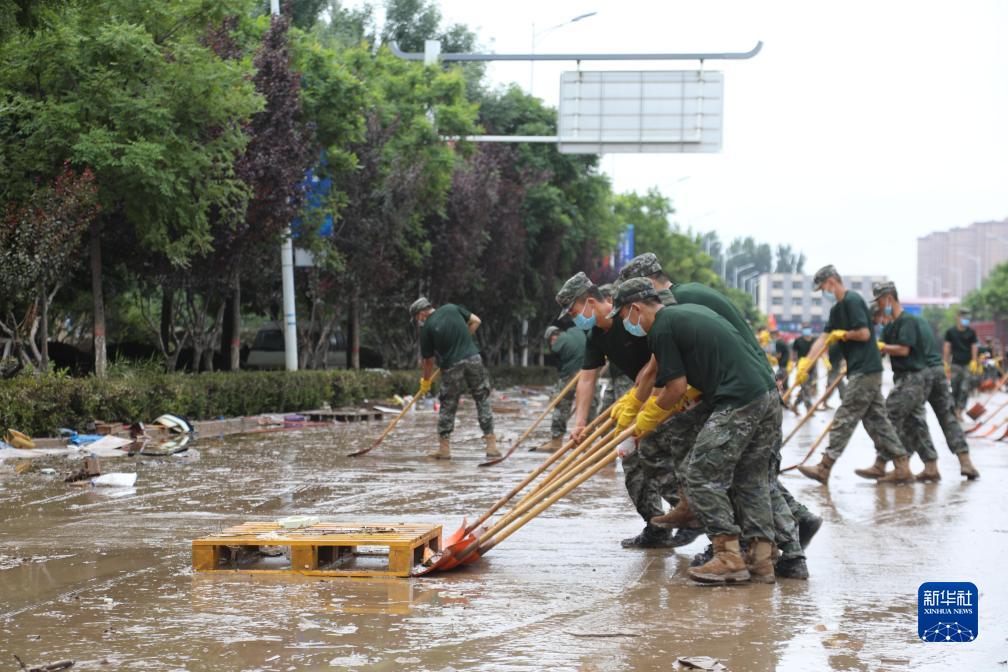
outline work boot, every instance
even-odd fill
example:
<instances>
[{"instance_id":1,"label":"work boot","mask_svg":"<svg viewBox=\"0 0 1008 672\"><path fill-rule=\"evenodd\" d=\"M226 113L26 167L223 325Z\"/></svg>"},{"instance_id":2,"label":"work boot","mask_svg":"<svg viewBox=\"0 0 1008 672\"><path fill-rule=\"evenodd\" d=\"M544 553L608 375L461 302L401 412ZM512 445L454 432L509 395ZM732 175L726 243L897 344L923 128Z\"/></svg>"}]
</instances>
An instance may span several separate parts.
<instances>
[{"instance_id":1,"label":"work boot","mask_svg":"<svg viewBox=\"0 0 1008 672\"><path fill-rule=\"evenodd\" d=\"M659 528L648 524L637 536L620 541L623 548L668 548L673 547L671 531Z\"/></svg>"},{"instance_id":2,"label":"work boot","mask_svg":"<svg viewBox=\"0 0 1008 672\"><path fill-rule=\"evenodd\" d=\"M691 560L690 567L698 567L712 560L714 556L713 544L708 544L705 549L705 550L700 553L695 554Z\"/></svg>"},{"instance_id":3,"label":"work boot","mask_svg":"<svg viewBox=\"0 0 1008 672\"><path fill-rule=\"evenodd\" d=\"M485 453L486 457L491 458L501 457L501 454L496 446L496 438L494 434L488 434L483 437L485 444Z\"/></svg>"},{"instance_id":4,"label":"work boot","mask_svg":"<svg viewBox=\"0 0 1008 672\"><path fill-rule=\"evenodd\" d=\"M970 454L967 452L957 454L960 464L961 475L966 477L969 480L973 480L979 478L980 474L971 461Z\"/></svg>"},{"instance_id":5,"label":"work boot","mask_svg":"<svg viewBox=\"0 0 1008 672\"><path fill-rule=\"evenodd\" d=\"M684 492L680 489L678 492L678 500L675 506L666 513L662 515L654 517L650 520L650 524L667 529L684 528L693 528L700 527L700 523L695 517L690 508Z\"/></svg>"},{"instance_id":6,"label":"work boot","mask_svg":"<svg viewBox=\"0 0 1008 672\"><path fill-rule=\"evenodd\" d=\"M695 581L702 583L720 584L745 582L750 579L750 575L740 551L738 536L719 535L712 538L714 557L708 562L700 566L688 570L689 577Z\"/></svg>"},{"instance_id":7,"label":"work boot","mask_svg":"<svg viewBox=\"0 0 1008 672\"><path fill-rule=\"evenodd\" d=\"M777 563L774 569L776 577L802 580L808 580L809 574L805 558L789 558L785 559L781 558Z\"/></svg>"},{"instance_id":8,"label":"work boot","mask_svg":"<svg viewBox=\"0 0 1008 672\"><path fill-rule=\"evenodd\" d=\"M750 544L746 558L746 566L752 582L759 583L775 583L775 577L773 560L774 550L774 543L765 539L756 539Z\"/></svg>"},{"instance_id":9,"label":"work boot","mask_svg":"<svg viewBox=\"0 0 1008 672\"><path fill-rule=\"evenodd\" d=\"M554 452L563 447L563 441L562 437L554 437L548 442L536 448L536 452Z\"/></svg>"},{"instance_id":10,"label":"work boot","mask_svg":"<svg viewBox=\"0 0 1008 672\"><path fill-rule=\"evenodd\" d=\"M439 438L439 449L436 451L428 454L428 457L435 459L451 460L450 445L450 440L448 436L443 436Z\"/></svg>"},{"instance_id":11,"label":"work boot","mask_svg":"<svg viewBox=\"0 0 1008 672\"><path fill-rule=\"evenodd\" d=\"M685 546L691 543L701 535L704 534L704 529L698 526L696 527L682 527L678 528L672 538L672 546L675 547Z\"/></svg>"},{"instance_id":12,"label":"work boot","mask_svg":"<svg viewBox=\"0 0 1008 672\"><path fill-rule=\"evenodd\" d=\"M894 469L883 477L877 479L877 483L886 483L895 484L913 482L914 476L909 467L909 457L905 455L893 458Z\"/></svg>"},{"instance_id":13,"label":"work boot","mask_svg":"<svg viewBox=\"0 0 1008 672\"><path fill-rule=\"evenodd\" d=\"M873 480L885 476L887 460L886 460L879 456L877 456L872 466L865 469L855 469L855 474L864 478Z\"/></svg>"},{"instance_id":14,"label":"work boot","mask_svg":"<svg viewBox=\"0 0 1008 672\"><path fill-rule=\"evenodd\" d=\"M809 544L822 525L823 519L820 517L810 513L808 517L804 518L798 522L798 530L800 547L804 550Z\"/></svg>"},{"instance_id":15,"label":"work boot","mask_svg":"<svg viewBox=\"0 0 1008 672\"><path fill-rule=\"evenodd\" d=\"M823 454L820 464L811 467L803 465L798 466L798 470L804 475L809 478L817 481L825 485L829 478L831 470L836 461L827 454Z\"/></svg>"},{"instance_id":16,"label":"work boot","mask_svg":"<svg viewBox=\"0 0 1008 672\"><path fill-rule=\"evenodd\" d=\"M923 482L932 482L941 480L941 476L937 467L937 460L924 461L924 470L916 475L916 480Z\"/></svg>"}]
</instances>

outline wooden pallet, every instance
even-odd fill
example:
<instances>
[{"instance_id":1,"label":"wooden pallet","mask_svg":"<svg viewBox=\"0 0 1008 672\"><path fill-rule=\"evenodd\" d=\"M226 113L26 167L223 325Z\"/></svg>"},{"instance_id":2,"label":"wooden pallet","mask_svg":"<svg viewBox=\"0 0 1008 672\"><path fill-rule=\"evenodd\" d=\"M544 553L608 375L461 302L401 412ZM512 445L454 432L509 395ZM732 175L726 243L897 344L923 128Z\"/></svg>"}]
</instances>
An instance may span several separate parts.
<instances>
[{"instance_id":1,"label":"wooden pallet","mask_svg":"<svg viewBox=\"0 0 1008 672\"><path fill-rule=\"evenodd\" d=\"M311 527L290 531L283 530L274 522L248 522L212 535L192 541L193 570L204 572L223 571L240 571L254 573L297 573L315 576L341 576L364 577L385 576L408 577L412 568L423 560L425 555L441 550L441 525L394 523L357 523L323 522ZM256 556L265 547L281 547L286 549L283 557L261 558Z\"/></svg>"}]
</instances>

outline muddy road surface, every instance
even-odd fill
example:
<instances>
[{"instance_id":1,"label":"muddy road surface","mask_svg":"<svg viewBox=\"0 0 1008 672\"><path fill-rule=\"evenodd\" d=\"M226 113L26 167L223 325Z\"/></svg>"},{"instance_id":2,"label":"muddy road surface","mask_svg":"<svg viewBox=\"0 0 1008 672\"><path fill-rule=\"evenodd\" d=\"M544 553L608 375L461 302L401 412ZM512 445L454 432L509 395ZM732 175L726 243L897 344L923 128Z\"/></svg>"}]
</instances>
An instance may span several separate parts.
<instances>
[{"instance_id":1,"label":"muddy road surface","mask_svg":"<svg viewBox=\"0 0 1008 672\"><path fill-rule=\"evenodd\" d=\"M102 459L104 471L137 471L134 489L74 488L61 481L79 462L63 457L39 458L22 474L9 461L0 468L0 669L16 669L15 654L31 666L72 658L76 669L184 670L670 670L677 656L712 656L732 670L998 670L1008 658L1008 513L1008 444L971 438L972 454L983 478L965 483L935 424L942 482L882 487L854 476L853 468L870 465L875 453L861 428L834 469L829 489L795 474L783 477L789 489L826 521L808 550L811 580L719 588L695 586L684 576L690 558L707 540L676 550L624 550L618 542L643 527L624 491L621 472L608 468L495 549L478 564L422 579L327 579L230 573L206 574L191 571L190 540L235 524L306 513L341 522L432 522L451 533L465 516L478 515L544 458L524 449L496 468L478 469L483 449L471 401L462 405L450 462L433 462L422 456L436 446L433 410L428 406L403 421L383 446L363 458L345 457L380 434L382 422L198 440L182 457ZM973 581L980 589L980 632L972 643L926 644L917 639L917 588L924 581ZM497 432L504 450L526 427L547 399L497 400ZM784 464L798 460L831 417L821 412L785 447ZM548 439L548 420L528 445ZM61 476L44 475L41 467L54 467ZM785 431L797 420L789 414Z\"/></svg>"}]
</instances>

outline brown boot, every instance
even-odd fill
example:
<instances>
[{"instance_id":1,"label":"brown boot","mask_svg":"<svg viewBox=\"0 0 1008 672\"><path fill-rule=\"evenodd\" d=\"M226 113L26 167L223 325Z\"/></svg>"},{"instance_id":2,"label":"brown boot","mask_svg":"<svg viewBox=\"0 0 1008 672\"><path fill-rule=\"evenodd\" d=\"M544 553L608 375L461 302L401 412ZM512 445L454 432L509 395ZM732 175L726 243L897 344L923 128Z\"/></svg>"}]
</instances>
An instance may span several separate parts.
<instances>
[{"instance_id":1,"label":"brown boot","mask_svg":"<svg viewBox=\"0 0 1008 672\"><path fill-rule=\"evenodd\" d=\"M761 583L775 583L775 576L773 560L774 550L773 542L763 539L755 539L750 542L746 560L746 564L752 582Z\"/></svg>"},{"instance_id":2,"label":"brown boot","mask_svg":"<svg viewBox=\"0 0 1008 672\"><path fill-rule=\"evenodd\" d=\"M439 448L438 450L428 454L428 457L435 459L451 460L450 445L450 441L449 437L439 437Z\"/></svg>"},{"instance_id":3,"label":"brown boot","mask_svg":"<svg viewBox=\"0 0 1008 672\"><path fill-rule=\"evenodd\" d=\"M855 469L855 474L866 479L877 479L886 475L886 467L887 461L880 457L876 457L874 464L870 467L866 469Z\"/></svg>"},{"instance_id":4,"label":"brown boot","mask_svg":"<svg viewBox=\"0 0 1008 672\"><path fill-rule=\"evenodd\" d=\"M804 475L809 478L817 481L825 485L829 478L831 470L835 460L824 453L819 464L811 467L803 465L798 466L798 470Z\"/></svg>"},{"instance_id":5,"label":"brown boot","mask_svg":"<svg viewBox=\"0 0 1008 672\"><path fill-rule=\"evenodd\" d=\"M957 454L960 464L961 475L966 477L967 479L972 480L979 478L980 474L971 461L970 454L967 452Z\"/></svg>"},{"instance_id":6,"label":"brown boot","mask_svg":"<svg viewBox=\"0 0 1008 672\"><path fill-rule=\"evenodd\" d=\"M910 470L909 465L909 457L905 455L893 459L894 469L885 476L877 480L878 483L888 483L892 484L907 483L914 481L914 476Z\"/></svg>"},{"instance_id":7,"label":"brown boot","mask_svg":"<svg viewBox=\"0 0 1008 672\"><path fill-rule=\"evenodd\" d=\"M488 434L483 437L485 444L485 457L492 458L500 457L502 455L496 446L496 437L492 434Z\"/></svg>"},{"instance_id":8,"label":"brown boot","mask_svg":"<svg viewBox=\"0 0 1008 672\"><path fill-rule=\"evenodd\" d=\"M679 498L675 507L670 510L665 514L651 518L650 523L655 526L668 529L685 528L692 528L699 527L700 524L690 508L683 491L679 489L678 496Z\"/></svg>"},{"instance_id":9,"label":"brown boot","mask_svg":"<svg viewBox=\"0 0 1008 672\"><path fill-rule=\"evenodd\" d=\"M750 578L750 574L740 553L739 538L735 536L719 535L712 538L714 557L703 565L689 569L688 574L690 578L698 582L715 584L747 582Z\"/></svg>"},{"instance_id":10,"label":"brown boot","mask_svg":"<svg viewBox=\"0 0 1008 672\"><path fill-rule=\"evenodd\" d=\"M924 461L924 470L915 476L917 481L925 482L932 481L938 481L942 479L937 467L937 461Z\"/></svg>"},{"instance_id":11,"label":"brown boot","mask_svg":"<svg viewBox=\"0 0 1008 672\"><path fill-rule=\"evenodd\" d=\"M564 446L562 437L555 437L548 442L536 448L536 452L555 452Z\"/></svg>"}]
</instances>

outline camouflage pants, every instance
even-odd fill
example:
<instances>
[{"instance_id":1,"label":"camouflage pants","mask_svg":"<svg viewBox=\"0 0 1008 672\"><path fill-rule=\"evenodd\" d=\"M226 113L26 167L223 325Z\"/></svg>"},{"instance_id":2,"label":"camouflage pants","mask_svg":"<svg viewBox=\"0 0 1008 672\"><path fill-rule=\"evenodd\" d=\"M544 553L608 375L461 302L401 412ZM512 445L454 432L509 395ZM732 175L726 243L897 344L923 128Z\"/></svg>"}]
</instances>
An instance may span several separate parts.
<instances>
[{"instance_id":1,"label":"camouflage pants","mask_svg":"<svg viewBox=\"0 0 1008 672\"><path fill-rule=\"evenodd\" d=\"M895 430L901 438L907 453L917 452L924 461L938 459L928 430L924 408L926 398L927 386L924 371L894 373L894 386L886 400L886 412ZM878 448L878 454L882 459L891 460L893 456Z\"/></svg>"},{"instance_id":2,"label":"camouflage pants","mask_svg":"<svg viewBox=\"0 0 1008 672\"><path fill-rule=\"evenodd\" d=\"M771 509L775 534L774 541L781 552L783 559L806 558L800 543L798 529L799 516L796 511L803 512L807 516L811 516L811 512L793 498L779 479L781 459L781 446L779 441L770 462L769 482Z\"/></svg>"},{"instance_id":3,"label":"camouflage pants","mask_svg":"<svg viewBox=\"0 0 1008 672\"><path fill-rule=\"evenodd\" d=\"M476 404L479 425L484 435L494 434L494 420L489 398L491 390L489 375L479 355L475 355L460 362L451 368L442 371L442 380L439 398L441 405L437 425L438 434L442 437L449 437L453 430L460 397L464 390L468 390Z\"/></svg>"},{"instance_id":4,"label":"camouflage pants","mask_svg":"<svg viewBox=\"0 0 1008 672\"><path fill-rule=\"evenodd\" d=\"M841 375L841 365L839 362L834 365L827 377L827 387L831 386L837 378L837 377ZM842 403L842 400L846 384L846 383L842 381L837 385L836 392Z\"/></svg>"},{"instance_id":5,"label":"camouflage pants","mask_svg":"<svg viewBox=\"0 0 1008 672\"><path fill-rule=\"evenodd\" d=\"M575 389L572 389L556 406L553 412L551 424L551 438L561 438L565 435L568 421L571 415L575 398ZM596 387L596 392L593 398L592 403L589 409L588 421L594 419L597 414L597 406L598 396ZM569 383L569 379L560 378L555 394L557 394Z\"/></svg>"},{"instance_id":6,"label":"camouflage pants","mask_svg":"<svg viewBox=\"0 0 1008 672\"><path fill-rule=\"evenodd\" d=\"M621 373L616 375L610 375L606 387L605 393L600 400L600 410L608 409L614 403L616 399L627 393L634 386L634 381Z\"/></svg>"},{"instance_id":7,"label":"camouflage pants","mask_svg":"<svg viewBox=\"0 0 1008 672\"><path fill-rule=\"evenodd\" d=\"M846 447L858 423L862 423L875 445L877 452L891 459L897 456L903 456L907 454L886 412L885 402L881 393L882 372L868 374L858 373L848 376L847 386L840 406L833 417L833 426L829 434L829 445L824 453L834 460L838 459Z\"/></svg>"},{"instance_id":8,"label":"camouflage pants","mask_svg":"<svg viewBox=\"0 0 1008 672\"><path fill-rule=\"evenodd\" d=\"M768 476L774 454L781 442L781 409L777 391L767 391L745 406L734 408L724 406L715 408L699 433L686 465L685 480L686 493L692 509L704 526L708 536L726 535L775 540L775 531ZM729 496L729 490L733 492L734 506Z\"/></svg>"},{"instance_id":9,"label":"camouflage pants","mask_svg":"<svg viewBox=\"0 0 1008 672\"><path fill-rule=\"evenodd\" d=\"M959 412L963 411L966 407L971 389L970 376L967 366L963 365L951 364L951 392L955 410Z\"/></svg>"},{"instance_id":10,"label":"camouflage pants","mask_svg":"<svg viewBox=\"0 0 1008 672\"><path fill-rule=\"evenodd\" d=\"M702 403L695 408L672 417L655 432L640 441L637 450L623 459L624 481L629 496L639 514L647 521L664 513L662 499L674 507L678 500L679 479L677 475L680 464L689 452L699 432L710 413L710 407Z\"/></svg>"},{"instance_id":11,"label":"camouflage pants","mask_svg":"<svg viewBox=\"0 0 1008 672\"><path fill-rule=\"evenodd\" d=\"M926 389L926 400L934 412L941 427L950 451L954 454L968 453L969 449L961 426L955 417L948 383L943 366L939 365L925 369Z\"/></svg>"},{"instance_id":12,"label":"camouflage pants","mask_svg":"<svg viewBox=\"0 0 1008 672\"><path fill-rule=\"evenodd\" d=\"M816 369L814 368L809 372L807 380L800 386L799 400L795 403L795 408L799 402L803 404L807 410L811 409L813 405L818 398L818 388L816 378Z\"/></svg>"}]
</instances>

